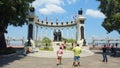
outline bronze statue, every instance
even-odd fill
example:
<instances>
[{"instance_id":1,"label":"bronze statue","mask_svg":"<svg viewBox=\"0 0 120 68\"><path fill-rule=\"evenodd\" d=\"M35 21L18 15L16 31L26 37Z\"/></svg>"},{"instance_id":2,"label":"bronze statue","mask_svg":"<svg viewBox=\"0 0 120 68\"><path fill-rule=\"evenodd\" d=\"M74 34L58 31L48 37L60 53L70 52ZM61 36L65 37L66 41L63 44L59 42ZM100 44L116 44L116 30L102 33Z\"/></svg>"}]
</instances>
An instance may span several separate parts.
<instances>
[{"instance_id":1,"label":"bronze statue","mask_svg":"<svg viewBox=\"0 0 120 68\"><path fill-rule=\"evenodd\" d=\"M59 29L58 31L54 30L54 41L61 41L61 31Z\"/></svg>"},{"instance_id":2,"label":"bronze statue","mask_svg":"<svg viewBox=\"0 0 120 68\"><path fill-rule=\"evenodd\" d=\"M57 41L57 33L55 29L54 32L54 41Z\"/></svg>"}]
</instances>

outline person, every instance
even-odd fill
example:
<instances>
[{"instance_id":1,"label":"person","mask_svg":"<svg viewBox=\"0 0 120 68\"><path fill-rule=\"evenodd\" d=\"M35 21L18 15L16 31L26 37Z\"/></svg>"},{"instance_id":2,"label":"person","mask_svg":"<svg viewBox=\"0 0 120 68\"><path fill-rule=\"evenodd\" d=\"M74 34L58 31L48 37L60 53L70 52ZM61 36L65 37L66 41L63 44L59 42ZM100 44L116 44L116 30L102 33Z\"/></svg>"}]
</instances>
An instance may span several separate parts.
<instances>
[{"instance_id":1,"label":"person","mask_svg":"<svg viewBox=\"0 0 120 68\"><path fill-rule=\"evenodd\" d=\"M117 49L118 43L115 44L115 45Z\"/></svg>"},{"instance_id":2,"label":"person","mask_svg":"<svg viewBox=\"0 0 120 68\"><path fill-rule=\"evenodd\" d=\"M103 53L102 56L103 54L103 58L102 62L108 62L107 55L107 48L105 44L103 48L102 49Z\"/></svg>"},{"instance_id":3,"label":"person","mask_svg":"<svg viewBox=\"0 0 120 68\"><path fill-rule=\"evenodd\" d=\"M77 46L77 42L75 42L74 45L75 48Z\"/></svg>"},{"instance_id":4,"label":"person","mask_svg":"<svg viewBox=\"0 0 120 68\"><path fill-rule=\"evenodd\" d=\"M28 46L27 48L28 42L25 42L24 47L24 51L23 53L26 57Z\"/></svg>"},{"instance_id":5,"label":"person","mask_svg":"<svg viewBox=\"0 0 120 68\"><path fill-rule=\"evenodd\" d=\"M72 50L74 46L73 47L74 44L72 42Z\"/></svg>"},{"instance_id":6,"label":"person","mask_svg":"<svg viewBox=\"0 0 120 68\"><path fill-rule=\"evenodd\" d=\"M64 49L66 49L66 41L64 41Z\"/></svg>"},{"instance_id":7,"label":"person","mask_svg":"<svg viewBox=\"0 0 120 68\"><path fill-rule=\"evenodd\" d=\"M111 56L116 56L116 51L114 45L112 45L111 48Z\"/></svg>"},{"instance_id":8,"label":"person","mask_svg":"<svg viewBox=\"0 0 120 68\"><path fill-rule=\"evenodd\" d=\"M58 30L58 41L61 41L61 32L62 31Z\"/></svg>"},{"instance_id":9,"label":"person","mask_svg":"<svg viewBox=\"0 0 120 68\"><path fill-rule=\"evenodd\" d=\"M24 52L23 53L26 57L26 54L30 53L29 45L30 47L31 45L30 41L27 40L27 42L25 42L24 47Z\"/></svg>"},{"instance_id":10,"label":"person","mask_svg":"<svg viewBox=\"0 0 120 68\"><path fill-rule=\"evenodd\" d=\"M66 47L65 44L61 44L60 47L62 47L63 50L67 48Z\"/></svg>"},{"instance_id":11,"label":"person","mask_svg":"<svg viewBox=\"0 0 120 68\"><path fill-rule=\"evenodd\" d=\"M80 65L80 55L82 51L81 46L80 48L78 43L77 46L72 49L74 53L74 59L73 66L81 66ZM77 61L77 65L76 64Z\"/></svg>"},{"instance_id":12,"label":"person","mask_svg":"<svg viewBox=\"0 0 120 68\"><path fill-rule=\"evenodd\" d=\"M54 32L54 41L57 41L57 33L55 29Z\"/></svg>"},{"instance_id":13,"label":"person","mask_svg":"<svg viewBox=\"0 0 120 68\"><path fill-rule=\"evenodd\" d=\"M57 61L58 61L57 65L62 64L61 62L62 62L63 49L61 46L57 51Z\"/></svg>"}]
</instances>

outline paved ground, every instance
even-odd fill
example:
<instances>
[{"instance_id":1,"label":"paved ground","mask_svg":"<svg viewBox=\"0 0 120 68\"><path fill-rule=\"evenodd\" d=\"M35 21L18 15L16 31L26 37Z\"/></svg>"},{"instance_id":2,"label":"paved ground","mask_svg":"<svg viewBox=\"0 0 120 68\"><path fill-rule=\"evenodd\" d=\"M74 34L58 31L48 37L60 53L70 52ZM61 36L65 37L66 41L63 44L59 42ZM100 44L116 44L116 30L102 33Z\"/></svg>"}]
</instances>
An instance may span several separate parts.
<instances>
[{"instance_id":1,"label":"paved ground","mask_svg":"<svg viewBox=\"0 0 120 68\"><path fill-rule=\"evenodd\" d=\"M0 68L72 68L72 60L73 62L72 58L66 59L68 58L63 58L63 65L59 66L60 67L56 66L56 59L54 58L49 58L33 57L29 56L17 55L13 55L15 56L7 57L1 57L0 60ZM108 56L109 61L107 62L109 63L105 63L101 62L102 60L102 54L101 56L100 52L96 51L94 51L95 53L94 55L87 57L82 57L81 60L81 67L79 68L120 68L120 57L112 57Z\"/></svg>"},{"instance_id":2,"label":"paved ground","mask_svg":"<svg viewBox=\"0 0 120 68\"><path fill-rule=\"evenodd\" d=\"M54 47L55 49L55 51L40 51L38 48L34 49L36 51L33 53L29 53L28 56L38 57L51 58L56 58L58 56L56 54L57 50L56 49L60 48L58 47L59 48ZM73 51L63 50L63 56L61 57L66 58L73 58L74 54L73 55ZM95 54L93 52L89 50L84 48L85 49L82 49L81 57L89 56Z\"/></svg>"}]
</instances>

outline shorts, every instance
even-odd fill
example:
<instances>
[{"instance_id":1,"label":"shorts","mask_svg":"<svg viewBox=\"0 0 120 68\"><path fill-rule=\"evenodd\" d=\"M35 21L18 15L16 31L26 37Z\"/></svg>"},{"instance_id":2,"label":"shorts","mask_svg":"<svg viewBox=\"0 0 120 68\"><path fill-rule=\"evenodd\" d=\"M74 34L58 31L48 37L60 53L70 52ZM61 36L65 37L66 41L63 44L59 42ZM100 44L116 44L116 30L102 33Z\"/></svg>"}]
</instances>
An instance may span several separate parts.
<instances>
[{"instance_id":1,"label":"shorts","mask_svg":"<svg viewBox=\"0 0 120 68\"><path fill-rule=\"evenodd\" d=\"M62 56L58 56L57 59L62 59Z\"/></svg>"},{"instance_id":2,"label":"shorts","mask_svg":"<svg viewBox=\"0 0 120 68\"><path fill-rule=\"evenodd\" d=\"M76 62L80 61L80 56L74 56L74 62L75 62L78 61Z\"/></svg>"}]
</instances>

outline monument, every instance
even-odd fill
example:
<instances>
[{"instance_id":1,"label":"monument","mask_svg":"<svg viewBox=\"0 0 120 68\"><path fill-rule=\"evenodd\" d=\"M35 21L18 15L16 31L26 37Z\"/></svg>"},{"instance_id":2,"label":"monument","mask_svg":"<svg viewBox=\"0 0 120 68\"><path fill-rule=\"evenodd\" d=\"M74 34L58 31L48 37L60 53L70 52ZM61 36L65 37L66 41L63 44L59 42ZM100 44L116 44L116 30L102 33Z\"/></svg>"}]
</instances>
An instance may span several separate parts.
<instances>
[{"instance_id":1,"label":"monument","mask_svg":"<svg viewBox=\"0 0 120 68\"><path fill-rule=\"evenodd\" d=\"M61 41L61 37L62 39L61 35L61 31L59 29L57 32L55 29L53 35L54 33L54 41Z\"/></svg>"},{"instance_id":2,"label":"monument","mask_svg":"<svg viewBox=\"0 0 120 68\"><path fill-rule=\"evenodd\" d=\"M58 31L58 41L61 41L62 37L61 31L59 29Z\"/></svg>"},{"instance_id":3,"label":"monument","mask_svg":"<svg viewBox=\"0 0 120 68\"><path fill-rule=\"evenodd\" d=\"M84 25L85 17L83 16L83 12L81 8L78 12L78 16L73 21L69 22L68 21L66 22L61 22L61 25L60 22L57 21L55 25L54 21L53 23L51 18L50 23L48 20L47 22L43 20L38 20L36 16L35 18L34 11L34 10L32 7L30 10L29 18L28 33L28 41L30 37L32 40L35 40L34 34L35 32L33 31L35 31L34 27L35 29L35 24L41 26L39 27L43 27L40 29L41 32L39 33L43 34L42 33L41 29L42 30L44 28L48 28L43 31L47 30L46 31L46 36L48 36L47 32L48 33L47 29L48 30L50 28L52 28L54 31L51 30L52 35L49 35L52 37L53 35L53 41L58 42L60 42L62 40L62 36L64 39L64 35L62 35L63 33L63 29L64 29L68 30L66 32L66 36L68 39L69 34L72 35L74 33L75 33L75 32L70 33L67 33L69 32L68 29L72 27L73 29L73 27L76 28L76 33L76 37L77 43L81 45L81 46L86 45L86 41L84 35ZM41 34L41 37L40 38L43 36Z\"/></svg>"},{"instance_id":4,"label":"monument","mask_svg":"<svg viewBox=\"0 0 120 68\"><path fill-rule=\"evenodd\" d=\"M57 33L55 29L54 32L54 41L57 41Z\"/></svg>"},{"instance_id":5,"label":"monument","mask_svg":"<svg viewBox=\"0 0 120 68\"><path fill-rule=\"evenodd\" d=\"M76 37L77 42L80 46L84 46L86 45L86 41L84 35L84 25L85 17L81 14L83 14L83 12L81 8L78 12L78 16L72 21L68 22L69 21L65 22L58 22L58 21L54 23L53 21L52 23L52 18L49 23L47 20L47 22L43 20L38 20L36 16L35 17L34 13L31 12L29 18L29 22L27 23L29 23L28 27L29 25L28 34L28 38L32 38L34 41L34 33L36 33L34 28L35 26L34 24L38 25L43 28L39 28L41 29L39 30L41 35L40 35L41 37L39 38L43 37L42 34L43 33L45 33L41 30L44 29L45 32L46 30L46 36L48 36L47 32L48 33L47 29L48 30L50 27L51 31L50 33L49 31L49 37L51 36L52 39L53 37L52 41L52 45L54 49L52 53L50 52L52 56L52 58L55 57L56 59L56 52L57 48L59 48L56 43L60 43L61 45L61 41L63 44L62 37L64 38L65 37L67 38L71 36L68 36L73 34L75 35L74 33L76 33ZM93 52L89 51L90 50L86 47L83 47L82 55L84 56L93 55ZM66 55L62 57L72 58L70 57L74 58L71 56L73 53L72 51L67 52L69 51L64 52L66 53ZM66 30L64 34L66 34L64 37L63 32L64 28ZM72 31L73 32L68 31L69 29L70 28L73 28L71 29ZM41 56L40 53L43 54L43 53L39 52L39 55L38 56L40 55L41 58L42 55ZM31 20L30 18L32 18L32 22ZM31 26L32 24L33 26L33 27ZM74 29L75 29L77 30L72 30ZM48 55L50 57L49 53ZM43 56L45 57L47 57L47 56ZM31 15L32 14L34 15Z\"/></svg>"}]
</instances>

